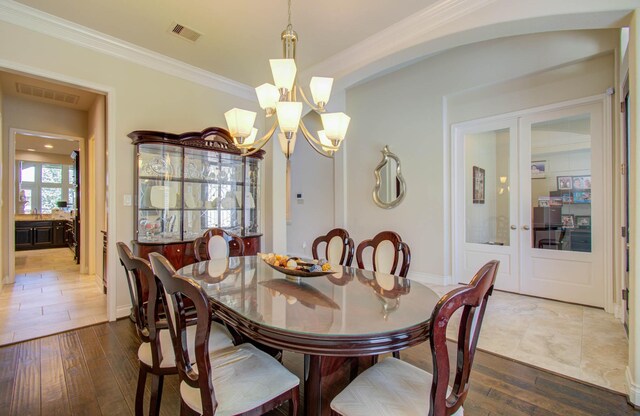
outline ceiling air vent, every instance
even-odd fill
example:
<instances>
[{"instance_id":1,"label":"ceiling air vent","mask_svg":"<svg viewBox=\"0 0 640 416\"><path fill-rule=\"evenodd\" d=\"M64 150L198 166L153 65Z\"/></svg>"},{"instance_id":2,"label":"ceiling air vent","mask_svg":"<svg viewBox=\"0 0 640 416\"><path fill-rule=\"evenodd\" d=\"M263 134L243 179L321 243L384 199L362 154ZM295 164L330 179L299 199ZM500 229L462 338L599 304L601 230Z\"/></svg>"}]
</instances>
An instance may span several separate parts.
<instances>
[{"instance_id":1,"label":"ceiling air vent","mask_svg":"<svg viewBox=\"0 0 640 416\"><path fill-rule=\"evenodd\" d=\"M194 42L200 38L201 34L194 30L177 23L173 23L170 29L170 32L184 39Z\"/></svg>"},{"instance_id":2,"label":"ceiling air vent","mask_svg":"<svg viewBox=\"0 0 640 416\"><path fill-rule=\"evenodd\" d=\"M22 83L16 83L16 91L21 94L27 95L39 98L51 100L68 104L77 104L80 98L78 95L71 94L64 92L55 90Z\"/></svg>"}]
</instances>

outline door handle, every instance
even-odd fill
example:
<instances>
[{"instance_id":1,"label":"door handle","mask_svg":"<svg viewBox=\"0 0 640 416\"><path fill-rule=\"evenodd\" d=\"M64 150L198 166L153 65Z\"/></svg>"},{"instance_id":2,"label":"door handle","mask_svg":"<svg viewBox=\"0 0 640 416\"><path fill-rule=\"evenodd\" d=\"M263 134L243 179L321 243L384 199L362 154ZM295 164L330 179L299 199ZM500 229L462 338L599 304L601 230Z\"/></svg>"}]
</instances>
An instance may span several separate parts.
<instances>
[{"instance_id":1,"label":"door handle","mask_svg":"<svg viewBox=\"0 0 640 416\"><path fill-rule=\"evenodd\" d=\"M517 228L517 226L515 225L511 225L510 228L512 230L516 230Z\"/></svg>"},{"instance_id":2,"label":"door handle","mask_svg":"<svg viewBox=\"0 0 640 416\"><path fill-rule=\"evenodd\" d=\"M526 230L530 230L530 227L527 225L525 225L521 227L523 228L521 229Z\"/></svg>"}]
</instances>

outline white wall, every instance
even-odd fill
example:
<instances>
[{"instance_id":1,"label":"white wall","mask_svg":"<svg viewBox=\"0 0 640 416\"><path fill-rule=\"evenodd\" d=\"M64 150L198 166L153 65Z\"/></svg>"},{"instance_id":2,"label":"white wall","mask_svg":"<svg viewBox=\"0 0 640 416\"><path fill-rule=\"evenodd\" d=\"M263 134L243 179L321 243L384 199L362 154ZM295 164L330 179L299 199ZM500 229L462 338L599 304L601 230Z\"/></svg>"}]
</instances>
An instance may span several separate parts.
<instances>
[{"instance_id":1,"label":"white wall","mask_svg":"<svg viewBox=\"0 0 640 416\"><path fill-rule=\"evenodd\" d=\"M4 146L0 146L0 216L4 211L4 205L7 201L3 198L5 185L3 185L7 177L3 174L5 162L4 161ZM4 141L3 114L4 116L3 101L3 91L0 85L0 141ZM2 290L5 275L4 271L7 264L8 259L5 259L4 254L0 254L0 290ZM6 238L2 237L0 240L0 253L4 253L7 252L7 247L8 242ZM2 217L0 219L0 237L5 235L6 226L3 223Z\"/></svg>"},{"instance_id":2,"label":"white wall","mask_svg":"<svg viewBox=\"0 0 640 416\"><path fill-rule=\"evenodd\" d=\"M290 207L290 219L287 226L287 253L303 256L311 257L311 246L315 238L326 233L334 228L334 159L327 158L320 155L310 146L300 133L296 143L295 151L291 159L291 184ZM322 129L320 118L316 113L312 112L304 117L305 126L312 132ZM303 197L300 202L296 197L299 192Z\"/></svg>"},{"instance_id":3,"label":"white wall","mask_svg":"<svg viewBox=\"0 0 640 416\"><path fill-rule=\"evenodd\" d=\"M224 93L126 61L10 24L2 22L0 26L0 39L9 41L0 41L0 57L15 66L32 68L41 72L60 75L66 79L73 79L85 85L95 86L99 91L102 87L114 93L107 98L115 112L107 116L112 119L114 130L106 133L114 139L115 152L107 157L115 158L117 169L109 172L109 186L115 187L116 200L110 201L110 215L115 214L115 235L110 235L110 253L115 253L115 241L129 242L133 236L133 209L122 205L124 195L133 193L133 167L134 149L127 134L134 130L147 129L174 132L178 133L203 129L209 126L225 126L223 112L235 106L257 111L256 103ZM116 304L124 314L130 301L123 275L114 258L110 261L109 282L118 279ZM8 145L6 137L3 144L6 150Z\"/></svg>"},{"instance_id":4,"label":"white wall","mask_svg":"<svg viewBox=\"0 0 640 416\"><path fill-rule=\"evenodd\" d=\"M611 54L618 42L616 30L566 31L505 38L457 48L355 87L347 91L347 112L352 118L348 141L347 190L349 208L347 215L348 230L357 242L385 229L397 230L412 249L411 273L429 277L448 277L451 269L450 246L450 185L447 180L449 173L449 132L451 123L479 118L601 93L613 83L613 59ZM372 172L379 159L379 151L386 143L401 159L408 191L404 202L393 210L383 210L374 205L370 194L374 183Z\"/></svg>"},{"instance_id":5,"label":"white wall","mask_svg":"<svg viewBox=\"0 0 640 416\"><path fill-rule=\"evenodd\" d=\"M101 279L103 274L102 269L103 264L102 255L103 238L101 231L106 229L105 216L106 210L106 185L105 181L106 175L106 104L104 96L98 96L88 111L87 154L84 159L89 173L89 182L87 191L89 192L88 207L89 216L87 237L89 244L87 248L89 252L88 273L97 275Z\"/></svg>"},{"instance_id":6,"label":"white wall","mask_svg":"<svg viewBox=\"0 0 640 416\"><path fill-rule=\"evenodd\" d=\"M48 153L40 152L33 152L16 150L15 155L15 160L39 162L57 164L73 165L73 160L70 156L66 155Z\"/></svg>"}]
</instances>

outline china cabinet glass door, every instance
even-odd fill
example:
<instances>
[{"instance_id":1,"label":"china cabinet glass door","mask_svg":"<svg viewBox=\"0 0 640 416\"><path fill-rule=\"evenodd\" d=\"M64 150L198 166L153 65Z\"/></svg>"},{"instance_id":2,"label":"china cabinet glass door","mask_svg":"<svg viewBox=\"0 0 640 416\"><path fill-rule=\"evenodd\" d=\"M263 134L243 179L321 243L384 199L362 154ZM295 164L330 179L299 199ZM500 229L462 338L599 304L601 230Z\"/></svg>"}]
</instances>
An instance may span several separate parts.
<instances>
[{"instance_id":1,"label":"china cabinet glass door","mask_svg":"<svg viewBox=\"0 0 640 416\"><path fill-rule=\"evenodd\" d=\"M147 242L154 241L162 242L175 240L181 238L182 182L182 148L174 146L153 144L141 144L138 149L138 196L137 200L138 218L138 240Z\"/></svg>"}]
</instances>

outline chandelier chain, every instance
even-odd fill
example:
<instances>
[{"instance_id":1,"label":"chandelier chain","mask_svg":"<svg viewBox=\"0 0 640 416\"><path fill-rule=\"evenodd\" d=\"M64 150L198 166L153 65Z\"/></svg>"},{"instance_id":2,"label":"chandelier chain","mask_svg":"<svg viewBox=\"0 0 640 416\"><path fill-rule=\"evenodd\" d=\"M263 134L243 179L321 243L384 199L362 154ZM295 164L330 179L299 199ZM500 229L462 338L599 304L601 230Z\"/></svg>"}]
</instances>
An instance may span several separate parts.
<instances>
[{"instance_id":1,"label":"chandelier chain","mask_svg":"<svg viewBox=\"0 0 640 416\"><path fill-rule=\"evenodd\" d=\"M288 26L291 27L291 0L288 0Z\"/></svg>"}]
</instances>

